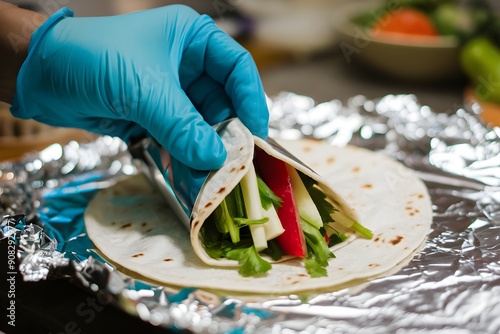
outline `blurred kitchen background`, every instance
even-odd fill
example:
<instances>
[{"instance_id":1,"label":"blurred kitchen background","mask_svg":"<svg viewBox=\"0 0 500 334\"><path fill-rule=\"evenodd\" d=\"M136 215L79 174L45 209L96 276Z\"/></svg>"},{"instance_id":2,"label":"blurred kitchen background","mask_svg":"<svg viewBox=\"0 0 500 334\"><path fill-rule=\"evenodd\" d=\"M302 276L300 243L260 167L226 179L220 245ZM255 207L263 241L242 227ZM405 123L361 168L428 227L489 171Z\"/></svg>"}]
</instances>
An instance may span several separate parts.
<instances>
[{"instance_id":1,"label":"blurred kitchen background","mask_svg":"<svg viewBox=\"0 0 500 334\"><path fill-rule=\"evenodd\" d=\"M369 13L375 12L388 2L373 0L212 0L208 1L126 0L10 0L9 2L34 10L49 14L64 6L71 8L77 16L92 16L113 15L177 3L185 4L214 18L219 26L242 44L252 53L260 71L266 93L272 98L283 91L291 92L311 97L318 103L337 99L344 103L353 96L363 95L370 99L378 98L388 94L415 94L421 102L440 112L451 112L464 103L464 97L470 89L470 82L458 66L459 43L445 38L431 45L416 43L388 43L371 40L366 35L366 30L352 25L351 18L362 12ZM55 137L55 132L25 121L8 120L8 105L0 105L0 160L16 158L30 150L39 149L49 141L67 141L69 137L78 140L92 140L92 135L64 130ZM500 10L500 0L485 0L494 11ZM439 2L439 0L413 0L417 2ZM409 0L392 1L396 6ZM455 1L470 4L481 1ZM33 136L44 138L35 140ZM451 22L457 18L452 16Z\"/></svg>"}]
</instances>

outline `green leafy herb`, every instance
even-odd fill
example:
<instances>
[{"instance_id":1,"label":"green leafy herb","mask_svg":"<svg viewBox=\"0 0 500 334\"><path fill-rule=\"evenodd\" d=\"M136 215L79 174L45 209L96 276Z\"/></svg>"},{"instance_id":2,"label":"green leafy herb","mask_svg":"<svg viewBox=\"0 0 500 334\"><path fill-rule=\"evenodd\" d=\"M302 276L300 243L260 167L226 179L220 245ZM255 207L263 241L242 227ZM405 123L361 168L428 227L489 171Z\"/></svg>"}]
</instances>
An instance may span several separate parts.
<instances>
[{"instance_id":1,"label":"green leafy herb","mask_svg":"<svg viewBox=\"0 0 500 334\"><path fill-rule=\"evenodd\" d=\"M322 220L325 225L334 221L330 215L336 210L331 203L327 201L325 194L317 187L315 186L308 189L309 193L319 212Z\"/></svg>"},{"instance_id":2,"label":"green leafy herb","mask_svg":"<svg viewBox=\"0 0 500 334\"><path fill-rule=\"evenodd\" d=\"M301 219L301 223L304 233L308 250L308 256L304 263L307 271L311 277L319 277L328 275L325 268L328 266L328 259L336 257L329 248L324 237L319 230L307 222ZM318 269L323 268L324 270Z\"/></svg>"},{"instance_id":3,"label":"green leafy herb","mask_svg":"<svg viewBox=\"0 0 500 334\"><path fill-rule=\"evenodd\" d=\"M243 197L241 193L241 188L238 184L228 195L215 210L213 216L216 228L220 233L225 234L229 233L232 242L235 244L240 241L240 234L239 227L242 226L242 220L245 220L246 215L243 201ZM250 222L245 223L245 225L254 224L258 222ZM240 217L242 218L233 218L235 217ZM240 219L240 221L236 220Z\"/></svg>"},{"instance_id":4,"label":"green leafy herb","mask_svg":"<svg viewBox=\"0 0 500 334\"><path fill-rule=\"evenodd\" d=\"M243 276L257 276L262 274L271 269L271 264L261 258L254 246L248 227L241 228L241 240L236 244L231 241L229 233L222 234L216 229L215 215L212 215L203 225L200 231L200 235L203 241L204 248L209 256L213 258L226 258L238 261L239 265L239 273Z\"/></svg>"},{"instance_id":5,"label":"green leafy herb","mask_svg":"<svg viewBox=\"0 0 500 334\"><path fill-rule=\"evenodd\" d=\"M327 276L327 272L325 267L318 263L314 257L309 257L305 259L304 258L304 263L306 270L311 277L316 278L321 277L325 277Z\"/></svg>"},{"instance_id":6,"label":"green leafy herb","mask_svg":"<svg viewBox=\"0 0 500 334\"><path fill-rule=\"evenodd\" d=\"M269 221L269 219L268 217L264 217L264 218L254 220L246 218L234 218L233 220L240 226L254 225L258 225L263 224Z\"/></svg>"},{"instance_id":7,"label":"green leafy herb","mask_svg":"<svg viewBox=\"0 0 500 334\"><path fill-rule=\"evenodd\" d=\"M226 257L230 259L237 260L240 266L238 271L241 275L245 277L252 276L257 276L261 275L265 273L271 269L271 264L263 259L259 254L253 245L245 248L235 248L231 250L226 253Z\"/></svg>"},{"instance_id":8,"label":"green leafy herb","mask_svg":"<svg viewBox=\"0 0 500 334\"><path fill-rule=\"evenodd\" d=\"M329 236L328 241L328 247L331 247L344 241L347 239L347 236L339 232L338 233L338 234L335 233Z\"/></svg>"},{"instance_id":9,"label":"green leafy herb","mask_svg":"<svg viewBox=\"0 0 500 334\"><path fill-rule=\"evenodd\" d=\"M318 186L316 181L304 174L299 172L299 174L314 203L317 208L322 220L323 224L327 224L333 222L331 215L336 210L332 204L326 200L326 196L323 192Z\"/></svg>"},{"instance_id":10,"label":"green leafy herb","mask_svg":"<svg viewBox=\"0 0 500 334\"><path fill-rule=\"evenodd\" d=\"M217 207L214 213L214 219L215 225L217 229L220 233L225 234L229 232L226 222L227 217L231 217L230 216L227 212L227 204L225 200L223 200L220 206Z\"/></svg>"},{"instance_id":11,"label":"green leafy herb","mask_svg":"<svg viewBox=\"0 0 500 334\"><path fill-rule=\"evenodd\" d=\"M229 195L227 200L223 200L219 207L215 211L215 219L217 227L217 230L223 234L228 233L230 234L231 239L234 244L240 241L239 229L235 221L232 217L231 211L234 211L234 205L229 199Z\"/></svg>"},{"instance_id":12,"label":"green leafy herb","mask_svg":"<svg viewBox=\"0 0 500 334\"><path fill-rule=\"evenodd\" d=\"M274 208L278 208L281 206L282 200L282 199L275 194L265 183L258 175L257 177L258 187L262 206L265 210L269 209L272 204L276 207Z\"/></svg>"},{"instance_id":13,"label":"green leafy herb","mask_svg":"<svg viewBox=\"0 0 500 334\"><path fill-rule=\"evenodd\" d=\"M301 178L301 179L303 183L307 190L314 186L317 182L310 177L301 172L297 170L298 173Z\"/></svg>"},{"instance_id":14,"label":"green leafy herb","mask_svg":"<svg viewBox=\"0 0 500 334\"><path fill-rule=\"evenodd\" d=\"M223 257L224 253L221 248L222 242L224 235L217 230L215 221L214 216L211 216L205 223L200 230L200 235L203 241L204 248L209 256L213 258L219 258Z\"/></svg>"},{"instance_id":15,"label":"green leafy herb","mask_svg":"<svg viewBox=\"0 0 500 334\"><path fill-rule=\"evenodd\" d=\"M306 241L308 248L308 254L312 252L315 257L317 262L324 266L328 266L328 259L335 258L334 254L332 253L327 244L325 239L323 237L319 237L319 234L310 234L305 232Z\"/></svg>"},{"instance_id":16,"label":"green leafy herb","mask_svg":"<svg viewBox=\"0 0 500 334\"><path fill-rule=\"evenodd\" d=\"M271 240L268 240L268 248L264 250L264 254L265 253L271 257L274 261L276 261L282 258L283 254L283 252L277 243L275 239Z\"/></svg>"}]
</instances>

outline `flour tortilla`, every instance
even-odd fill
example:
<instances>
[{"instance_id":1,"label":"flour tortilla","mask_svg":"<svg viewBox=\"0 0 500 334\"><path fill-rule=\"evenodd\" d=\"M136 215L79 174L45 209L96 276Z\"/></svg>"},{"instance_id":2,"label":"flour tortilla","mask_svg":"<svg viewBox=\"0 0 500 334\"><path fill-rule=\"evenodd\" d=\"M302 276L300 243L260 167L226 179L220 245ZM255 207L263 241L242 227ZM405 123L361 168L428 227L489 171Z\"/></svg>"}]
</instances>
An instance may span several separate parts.
<instances>
[{"instance_id":1,"label":"flour tortilla","mask_svg":"<svg viewBox=\"0 0 500 334\"><path fill-rule=\"evenodd\" d=\"M234 267L239 265L237 261L223 258L215 259L209 256L203 247L203 241L200 237L200 231L204 223L222 201L243 178L252 162L256 146L270 155L285 162L318 182L319 186L335 208L354 220L360 222L354 207L342 195L331 188L326 180L312 170L272 139L266 141L252 135L244 125L236 118L221 135L227 149L229 158L222 168L209 176L201 190L192 210L190 232L191 243L195 252L204 263L213 266ZM334 226L348 235L349 239L337 247L342 247L351 241L356 235L350 231L345 231L341 225ZM267 258L265 259L271 263L278 262ZM291 257L283 257L287 260Z\"/></svg>"},{"instance_id":2,"label":"flour tortilla","mask_svg":"<svg viewBox=\"0 0 500 334\"><path fill-rule=\"evenodd\" d=\"M408 259L426 238L432 219L431 201L425 186L411 170L382 154L355 147L337 148L323 142L303 140L289 142L281 140L280 144L317 172L338 195L355 208L358 220L375 233L372 240L359 237L333 250L337 258L330 259L326 277L312 278L308 275L300 258L274 264L267 274L261 277L241 277L235 267L227 268L206 264L195 251L190 238L190 231L179 222L160 196L142 175L136 175L98 193L89 205L85 215L87 232L97 249L112 262L160 284L178 287L194 287L211 290L256 294L290 294L308 291L333 290L337 287L381 276ZM198 214L194 220L203 216Z\"/></svg>"}]
</instances>

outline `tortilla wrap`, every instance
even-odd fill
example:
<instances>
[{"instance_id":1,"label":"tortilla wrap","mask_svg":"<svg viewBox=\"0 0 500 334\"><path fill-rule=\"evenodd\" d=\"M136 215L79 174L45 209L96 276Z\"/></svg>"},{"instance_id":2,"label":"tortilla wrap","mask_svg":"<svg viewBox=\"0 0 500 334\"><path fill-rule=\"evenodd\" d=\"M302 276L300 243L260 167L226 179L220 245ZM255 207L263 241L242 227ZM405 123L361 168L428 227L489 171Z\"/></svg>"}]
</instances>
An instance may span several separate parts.
<instances>
[{"instance_id":1,"label":"tortilla wrap","mask_svg":"<svg viewBox=\"0 0 500 334\"><path fill-rule=\"evenodd\" d=\"M282 141L281 145L321 175L317 177L310 171L305 171L324 183L327 192L331 187L337 191L331 195L348 211L354 208L358 221L373 231L374 237L370 240L360 237L354 238L333 248L336 258L330 259L326 277L311 278L307 273L300 258L274 264L268 273L260 277L242 277L234 267L220 267L235 262L212 259L205 254L196 233L203 221L224 197L239 181L238 177L227 177L228 170L220 172L224 177L220 179L213 174L204 185L216 184L209 190L203 189L193 208L192 225L189 232L165 205L164 200L142 175L136 175L98 193L89 205L85 215L87 233L100 253L114 263L149 279L164 285L180 287L189 287L257 294L287 294L320 289L329 289L354 281L362 280L382 275L409 258L425 239L432 221L431 201L425 186L411 170L382 154L355 147L337 148L323 142L303 140L290 142ZM255 138L256 146L266 146L260 140ZM251 159L253 153L246 145L247 152ZM229 170L243 165L236 163ZM289 159L274 152L273 155ZM291 164L299 164L294 161L286 161Z\"/></svg>"},{"instance_id":2,"label":"tortilla wrap","mask_svg":"<svg viewBox=\"0 0 500 334\"><path fill-rule=\"evenodd\" d=\"M340 194L333 191L325 180L273 140L266 141L260 138L252 136L239 120L229 123L227 130L222 136L230 156L227 163L218 171L210 175L203 186L197 199L194 204L191 215L190 238L194 251L203 262L212 266L234 267L238 265L237 261L228 259L214 259L207 254L203 245L203 241L200 237L200 231L204 223L222 201L243 178L252 162L254 154L254 148L258 147L270 155L285 162L318 182L318 185L336 209L355 220L359 221L355 209ZM339 246L343 247L355 236L351 231L344 231L343 227L337 224L336 226L351 238ZM233 142L237 145L233 147L229 142ZM270 263L277 262L267 258Z\"/></svg>"}]
</instances>

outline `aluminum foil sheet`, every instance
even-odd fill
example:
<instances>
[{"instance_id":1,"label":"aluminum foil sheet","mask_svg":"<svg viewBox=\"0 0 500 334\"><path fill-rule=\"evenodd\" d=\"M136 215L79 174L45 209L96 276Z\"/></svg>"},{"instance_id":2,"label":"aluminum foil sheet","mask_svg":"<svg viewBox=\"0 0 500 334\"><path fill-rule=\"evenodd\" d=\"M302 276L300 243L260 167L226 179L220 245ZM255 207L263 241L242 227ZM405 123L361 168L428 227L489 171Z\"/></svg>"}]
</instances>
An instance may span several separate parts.
<instances>
[{"instance_id":1,"label":"aluminum foil sheet","mask_svg":"<svg viewBox=\"0 0 500 334\"><path fill-rule=\"evenodd\" d=\"M27 282L65 276L88 291L155 326L198 333L422 333L500 333L500 128L487 127L478 120L478 105L469 105L446 114L422 105L414 95L389 95L374 101L355 95L346 104L336 100L318 104L311 98L290 93L283 93L268 101L271 112L271 136L289 139L314 138L329 141L333 146L351 144L385 152L415 170L426 183L433 201L434 221L428 239L419 254L407 265L386 276L357 287L310 296L290 296L250 303L241 300L208 294L194 288L175 291L167 287L154 286L124 275L89 250L84 230L73 232L72 240L65 240L61 230L69 222L82 223L81 216L92 193L110 185L122 176L138 172L120 140L104 137L85 145L73 143L63 147L55 145L16 164L0 163L0 214L2 218L0 239L15 238L18 247L19 269ZM64 205L55 205L54 199L64 200Z\"/></svg>"}]
</instances>

